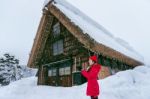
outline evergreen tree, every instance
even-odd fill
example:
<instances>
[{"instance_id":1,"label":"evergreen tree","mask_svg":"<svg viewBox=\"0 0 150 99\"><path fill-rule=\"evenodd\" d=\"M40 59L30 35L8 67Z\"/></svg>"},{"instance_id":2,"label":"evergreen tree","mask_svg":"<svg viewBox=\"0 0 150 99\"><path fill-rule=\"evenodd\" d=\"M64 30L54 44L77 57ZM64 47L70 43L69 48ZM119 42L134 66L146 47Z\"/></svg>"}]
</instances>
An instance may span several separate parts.
<instances>
[{"instance_id":1,"label":"evergreen tree","mask_svg":"<svg viewBox=\"0 0 150 99\"><path fill-rule=\"evenodd\" d=\"M23 75L22 76L21 66L19 64L19 60L15 58L15 56L9 54L9 53L5 53L7 54L4 54L4 56L0 58L0 84L3 85L8 85L10 82L15 81L21 79L21 78Z\"/></svg>"}]
</instances>

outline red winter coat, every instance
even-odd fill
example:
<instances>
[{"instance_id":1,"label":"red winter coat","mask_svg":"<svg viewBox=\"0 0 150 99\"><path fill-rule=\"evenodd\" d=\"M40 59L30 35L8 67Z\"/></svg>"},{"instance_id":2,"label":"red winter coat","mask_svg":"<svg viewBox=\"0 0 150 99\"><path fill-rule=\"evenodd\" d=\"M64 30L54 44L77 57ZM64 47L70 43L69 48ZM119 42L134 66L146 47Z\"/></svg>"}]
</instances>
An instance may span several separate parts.
<instances>
[{"instance_id":1,"label":"red winter coat","mask_svg":"<svg viewBox=\"0 0 150 99\"><path fill-rule=\"evenodd\" d=\"M88 71L84 70L81 71L81 73L85 78L86 76L87 81L88 81L87 85L87 89L86 94L88 96L98 96L99 94L99 85L97 81L98 77L98 74L101 68L101 65L99 64L95 64L91 66L91 67Z\"/></svg>"}]
</instances>

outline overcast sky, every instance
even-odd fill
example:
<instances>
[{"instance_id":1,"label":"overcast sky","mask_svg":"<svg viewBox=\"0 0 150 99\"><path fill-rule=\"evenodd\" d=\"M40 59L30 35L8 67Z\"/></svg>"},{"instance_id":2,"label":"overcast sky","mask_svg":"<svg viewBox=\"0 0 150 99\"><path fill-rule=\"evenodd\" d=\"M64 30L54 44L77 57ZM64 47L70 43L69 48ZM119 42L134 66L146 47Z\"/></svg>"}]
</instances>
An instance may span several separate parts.
<instances>
[{"instance_id":1,"label":"overcast sky","mask_svg":"<svg viewBox=\"0 0 150 99\"><path fill-rule=\"evenodd\" d=\"M18 58L20 59L20 64L25 65L26 65L28 60L29 54L31 50L35 36L39 23L42 13L42 9L44 0L1 0L0 7L0 56L5 53L8 52L14 55ZM150 44L149 46L150 38L150 27L149 29L150 23L150 18L149 20L150 14L150 1L148 0L143 0L145 1L145 5L141 6L138 16L139 16L140 20L136 19L137 22L135 23L139 24L139 30L141 30L137 33L133 30L132 32L134 33L124 34L119 34L121 30L116 30L116 33L111 33L114 34L114 35L124 39L137 51L145 58L146 63L150 64L150 56L149 58L150 52Z\"/></svg>"},{"instance_id":2,"label":"overcast sky","mask_svg":"<svg viewBox=\"0 0 150 99\"><path fill-rule=\"evenodd\" d=\"M27 64L28 57L33 43L33 40L35 36L39 23L41 15L42 15L42 8L44 0L1 0L0 7L0 52L1 56L3 53L9 52L9 53L14 55L18 58L20 59L20 63L24 65Z\"/></svg>"}]
</instances>

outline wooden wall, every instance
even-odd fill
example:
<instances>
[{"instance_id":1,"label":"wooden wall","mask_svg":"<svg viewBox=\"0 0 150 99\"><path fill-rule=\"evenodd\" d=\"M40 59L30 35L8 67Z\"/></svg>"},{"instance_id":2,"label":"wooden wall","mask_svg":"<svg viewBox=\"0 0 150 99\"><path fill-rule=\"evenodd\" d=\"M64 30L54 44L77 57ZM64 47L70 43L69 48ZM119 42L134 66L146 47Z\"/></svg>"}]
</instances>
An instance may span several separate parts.
<instances>
[{"instance_id":1,"label":"wooden wall","mask_svg":"<svg viewBox=\"0 0 150 99\"><path fill-rule=\"evenodd\" d=\"M96 53L92 52L86 48L83 44L79 42L77 38L72 35L64 26L60 23L60 35L56 36L53 35L52 31L52 27L59 21L54 17L49 20L46 20L51 22L51 23L50 27L46 27L47 30L44 32L48 32L42 35L44 35L43 41L45 37L46 38L44 44L39 45L40 48L41 46L43 50L42 51L40 55L39 53L40 57L39 60L35 60L39 62L38 80L38 84L45 85L51 85L56 86L56 80L58 83L57 85L60 85L65 86L65 87L74 85L73 80L73 74L81 71L82 67L83 66L87 66L88 64L88 57L93 54L95 54ZM112 74L112 70L115 70L115 72L122 70L128 69L132 66L129 66L124 63L122 63L117 60L110 59L109 57L106 57L102 55L98 55L99 59L99 63L103 66L99 76L99 79L103 79L103 78L107 77ZM71 74L69 75L50 77L48 77L48 72L49 68L45 67L42 66L45 64L50 63L65 59L68 59L69 57L72 61L71 70L70 68ZM64 50L62 54L57 55L53 55L53 46L52 48L53 43L59 40L62 39L63 41L63 46ZM119 67L122 66L121 68ZM51 14L50 16L52 16ZM59 71L59 68L58 69Z\"/></svg>"}]
</instances>

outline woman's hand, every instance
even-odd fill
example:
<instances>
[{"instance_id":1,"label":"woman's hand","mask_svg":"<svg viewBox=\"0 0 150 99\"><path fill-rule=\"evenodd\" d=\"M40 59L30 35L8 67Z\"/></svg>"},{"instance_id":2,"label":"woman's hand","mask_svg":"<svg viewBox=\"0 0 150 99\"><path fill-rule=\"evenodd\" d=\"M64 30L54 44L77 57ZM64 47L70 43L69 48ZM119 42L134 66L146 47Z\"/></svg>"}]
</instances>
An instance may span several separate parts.
<instances>
[{"instance_id":1,"label":"woman's hand","mask_svg":"<svg viewBox=\"0 0 150 99\"><path fill-rule=\"evenodd\" d=\"M84 65L82 65L82 70L86 70L86 66Z\"/></svg>"},{"instance_id":2,"label":"woman's hand","mask_svg":"<svg viewBox=\"0 0 150 99\"><path fill-rule=\"evenodd\" d=\"M84 70L88 71L90 67L91 66L83 65L82 68L82 70Z\"/></svg>"},{"instance_id":3,"label":"woman's hand","mask_svg":"<svg viewBox=\"0 0 150 99\"><path fill-rule=\"evenodd\" d=\"M82 64L82 70L87 70L88 64L86 62Z\"/></svg>"}]
</instances>

